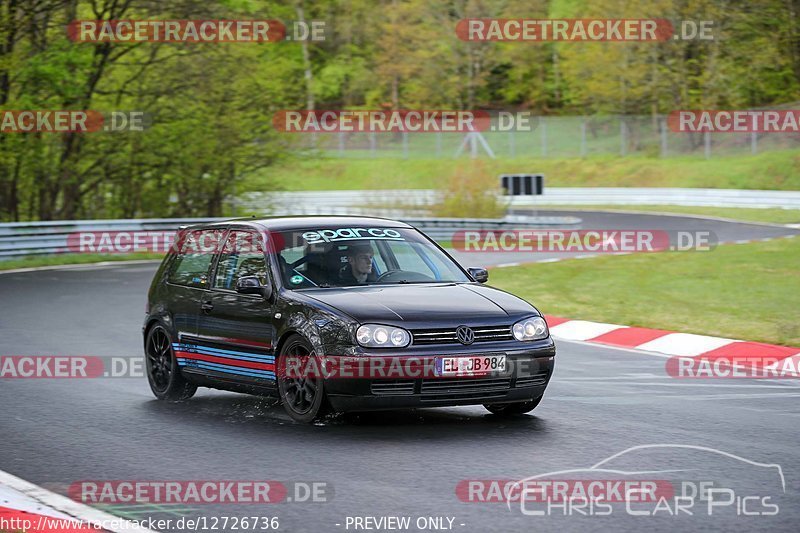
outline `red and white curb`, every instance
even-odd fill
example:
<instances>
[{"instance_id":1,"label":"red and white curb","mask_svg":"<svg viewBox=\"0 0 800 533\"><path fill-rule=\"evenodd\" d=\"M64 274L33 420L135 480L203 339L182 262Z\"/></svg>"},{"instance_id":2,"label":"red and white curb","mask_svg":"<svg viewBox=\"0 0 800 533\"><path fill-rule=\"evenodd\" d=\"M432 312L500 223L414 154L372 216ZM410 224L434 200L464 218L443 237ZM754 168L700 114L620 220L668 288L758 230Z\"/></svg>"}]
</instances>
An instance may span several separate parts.
<instances>
[{"instance_id":1,"label":"red and white curb","mask_svg":"<svg viewBox=\"0 0 800 533\"><path fill-rule=\"evenodd\" d=\"M726 358L731 360L756 355L763 360L774 362L764 368L776 367L775 361L781 361L791 358L792 367L797 369L800 364L800 348L783 346L718 337L604 323L563 318L545 315L552 337L558 340L586 342L641 351L668 357L686 357L710 359Z\"/></svg>"},{"instance_id":2,"label":"red and white curb","mask_svg":"<svg viewBox=\"0 0 800 533\"><path fill-rule=\"evenodd\" d=\"M42 488L22 479L0 470L0 531L35 533L55 532L64 533L110 532L115 533L156 533L151 530L144 528L133 522L117 517Z\"/></svg>"}]
</instances>

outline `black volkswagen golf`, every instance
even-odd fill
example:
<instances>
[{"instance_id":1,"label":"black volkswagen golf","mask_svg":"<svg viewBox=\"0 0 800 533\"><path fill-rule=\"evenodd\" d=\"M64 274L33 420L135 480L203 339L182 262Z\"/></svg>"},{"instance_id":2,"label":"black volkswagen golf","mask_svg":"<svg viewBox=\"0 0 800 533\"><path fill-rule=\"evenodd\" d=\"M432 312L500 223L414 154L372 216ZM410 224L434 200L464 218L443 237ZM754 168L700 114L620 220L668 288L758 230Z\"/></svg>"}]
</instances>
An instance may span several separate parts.
<instances>
[{"instance_id":1,"label":"black volkswagen golf","mask_svg":"<svg viewBox=\"0 0 800 533\"><path fill-rule=\"evenodd\" d=\"M143 330L147 375L152 392L161 400L189 399L199 386L278 397L293 420L310 422L332 411L356 411L482 404L494 414L518 414L533 410L541 400L553 370L555 347L542 314L525 300L484 285L489 275L483 268L463 268L437 244L409 224L380 218L354 217L285 217L225 221L188 227L179 231L172 252L167 254L151 284Z\"/></svg>"}]
</instances>

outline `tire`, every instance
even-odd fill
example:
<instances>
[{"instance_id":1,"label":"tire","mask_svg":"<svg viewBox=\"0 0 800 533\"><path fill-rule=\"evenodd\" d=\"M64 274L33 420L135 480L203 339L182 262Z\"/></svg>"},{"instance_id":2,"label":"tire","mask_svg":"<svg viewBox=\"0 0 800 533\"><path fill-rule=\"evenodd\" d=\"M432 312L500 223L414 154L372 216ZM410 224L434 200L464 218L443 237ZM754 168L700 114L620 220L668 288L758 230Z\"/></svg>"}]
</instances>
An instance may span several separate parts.
<instances>
[{"instance_id":1,"label":"tire","mask_svg":"<svg viewBox=\"0 0 800 533\"><path fill-rule=\"evenodd\" d=\"M543 396L540 397L531 401L511 403L484 404L484 407L493 414L500 416L510 416L528 413L536 408L542 400Z\"/></svg>"},{"instance_id":2,"label":"tire","mask_svg":"<svg viewBox=\"0 0 800 533\"><path fill-rule=\"evenodd\" d=\"M324 388L324 381L322 376L296 376L278 375L277 379L280 400L289 416L294 420L301 423L310 423L324 418L330 411ZM286 341L282 347L280 357L314 357L314 350L310 343L300 335L293 334Z\"/></svg>"},{"instance_id":3,"label":"tire","mask_svg":"<svg viewBox=\"0 0 800 533\"><path fill-rule=\"evenodd\" d=\"M197 390L197 386L187 381L179 370L172 346L172 341L166 329L158 323L148 331L145 344L145 358L147 378L153 394L160 400L179 401L191 398Z\"/></svg>"}]
</instances>

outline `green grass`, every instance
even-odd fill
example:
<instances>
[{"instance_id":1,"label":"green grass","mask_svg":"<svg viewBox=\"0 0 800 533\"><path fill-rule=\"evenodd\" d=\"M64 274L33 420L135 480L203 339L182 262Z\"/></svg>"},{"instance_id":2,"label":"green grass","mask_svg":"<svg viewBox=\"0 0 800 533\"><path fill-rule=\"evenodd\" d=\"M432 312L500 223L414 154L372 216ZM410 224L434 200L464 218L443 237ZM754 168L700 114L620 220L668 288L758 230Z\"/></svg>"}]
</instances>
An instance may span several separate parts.
<instances>
[{"instance_id":1,"label":"green grass","mask_svg":"<svg viewBox=\"0 0 800 533\"><path fill-rule=\"evenodd\" d=\"M562 159L548 158L482 159L488 174L493 175L517 172L540 172L545 174L545 186L562 187L578 186L631 187L684 187L800 190L800 151L794 150L771 151L753 156L726 156L707 160L696 157L651 158L638 156L622 157L604 156ZM276 184L287 190L326 190L436 188L444 184L457 166L470 162L465 158L420 159L372 158L317 158L307 157L287 161L246 178L239 192L268 190Z\"/></svg>"},{"instance_id":2,"label":"green grass","mask_svg":"<svg viewBox=\"0 0 800 533\"><path fill-rule=\"evenodd\" d=\"M649 213L668 213L696 215L726 218L744 221L761 222L777 224L800 224L800 209L760 208L730 208L695 206L653 205L549 205L543 204L540 208L544 210L567 210L571 211L590 210L617 211L631 211Z\"/></svg>"},{"instance_id":3,"label":"green grass","mask_svg":"<svg viewBox=\"0 0 800 533\"><path fill-rule=\"evenodd\" d=\"M55 266L75 264L82 264L109 261L122 261L156 259L162 259L165 254L151 253L133 253L129 254L66 254L42 256L33 256L10 260L0 261L0 271L7 270L48 266Z\"/></svg>"},{"instance_id":4,"label":"green grass","mask_svg":"<svg viewBox=\"0 0 800 533\"><path fill-rule=\"evenodd\" d=\"M490 284L514 293L532 302L544 313L556 316L636 326L657 328L800 347L800 238L737 245L723 245L710 252L676 252L603 257L493 269L490 276Z\"/></svg>"}]
</instances>

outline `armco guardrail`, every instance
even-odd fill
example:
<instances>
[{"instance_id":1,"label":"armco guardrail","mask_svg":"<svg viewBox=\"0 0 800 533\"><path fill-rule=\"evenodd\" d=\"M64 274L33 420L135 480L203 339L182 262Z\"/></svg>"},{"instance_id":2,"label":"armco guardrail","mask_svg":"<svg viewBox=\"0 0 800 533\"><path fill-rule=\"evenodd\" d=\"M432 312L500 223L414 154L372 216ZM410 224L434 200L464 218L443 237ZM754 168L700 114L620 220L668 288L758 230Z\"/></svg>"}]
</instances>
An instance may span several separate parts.
<instances>
[{"instance_id":1,"label":"armco guardrail","mask_svg":"<svg viewBox=\"0 0 800 533\"><path fill-rule=\"evenodd\" d=\"M180 225L197 223L212 220L208 218L187 218L185 219L137 219L35 222L6 223L0 224L0 259L23 256L65 253L70 252L67 242L69 235L79 232L130 232L153 231L175 231Z\"/></svg>"},{"instance_id":2,"label":"armco guardrail","mask_svg":"<svg viewBox=\"0 0 800 533\"><path fill-rule=\"evenodd\" d=\"M66 253L75 252L68 244L69 237L77 233L88 232L163 232L176 231L179 226L223 219L217 218L189 218L185 219L135 219L37 222L10 223L0 224L0 260L24 256ZM511 219L408 218L403 216L402 220L418 228L435 239L448 239L457 229L487 229L555 227L580 223L580 219L573 217L527 217Z\"/></svg>"},{"instance_id":3,"label":"armco guardrail","mask_svg":"<svg viewBox=\"0 0 800 533\"><path fill-rule=\"evenodd\" d=\"M673 188L617 188L545 187L543 195L527 197L505 197L513 208L527 208L551 205L670 205L757 208L785 208L800 209L800 191ZM237 203L246 210L258 212L268 205L273 205L276 212L282 213L282 205L296 207L308 214L338 210L368 213L382 212L394 217L399 211L422 210L436 202L438 191L429 189L403 190L302 191L298 192L263 193L248 193L239 198Z\"/></svg>"},{"instance_id":4,"label":"armco guardrail","mask_svg":"<svg viewBox=\"0 0 800 533\"><path fill-rule=\"evenodd\" d=\"M517 207L546 204L600 205L604 204L621 205L671 205L749 208L787 208L800 209L800 191L743 190L731 189L656 188L579 188L545 188L544 195L539 197L514 197L511 204Z\"/></svg>"}]
</instances>

